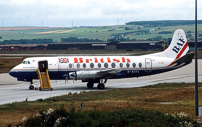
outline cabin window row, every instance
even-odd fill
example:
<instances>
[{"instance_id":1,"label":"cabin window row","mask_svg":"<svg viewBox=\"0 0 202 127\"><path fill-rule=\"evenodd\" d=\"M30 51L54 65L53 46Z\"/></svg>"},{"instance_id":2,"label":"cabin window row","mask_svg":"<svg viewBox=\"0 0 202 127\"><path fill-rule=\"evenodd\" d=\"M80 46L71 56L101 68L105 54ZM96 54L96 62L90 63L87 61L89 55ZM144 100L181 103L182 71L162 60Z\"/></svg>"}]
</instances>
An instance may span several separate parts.
<instances>
[{"instance_id":1,"label":"cabin window row","mask_svg":"<svg viewBox=\"0 0 202 127\"><path fill-rule=\"evenodd\" d=\"M107 68L109 67L109 64L108 63L104 63L104 67ZM111 63L111 67L114 68L116 67L116 64L115 63ZM77 63L76 66L78 68L80 68L81 66L81 64ZM93 68L94 68L94 63L90 63L90 67ZM129 68L130 67L130 63L126 63L126 67ZM120 63L119 66L121 69L123 67L123 63ZM136 67L136 63L133 63L132 66L134 69ZM83 66L83 68L86 68L86 63L83 63L82 67ZM102 67L101 63L98 63L98 67L101 68ZM142 67L142 63L140 63L137 65L141 68ZM70 68L74 67L73 66L70 62L69 67Z\"/></svg>"}]
</instances>

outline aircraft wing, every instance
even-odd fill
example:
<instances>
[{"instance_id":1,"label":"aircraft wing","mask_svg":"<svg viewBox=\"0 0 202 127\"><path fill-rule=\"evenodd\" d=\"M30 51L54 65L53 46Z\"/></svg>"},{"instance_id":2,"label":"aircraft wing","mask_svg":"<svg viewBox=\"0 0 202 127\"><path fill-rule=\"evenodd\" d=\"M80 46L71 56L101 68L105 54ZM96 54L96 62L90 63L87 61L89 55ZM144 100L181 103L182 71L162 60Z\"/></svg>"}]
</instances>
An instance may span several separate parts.
<instances>
[{"instance_id":1,"label":"aircraft wing","mask_svg":"<svg viewBox=\"0 0 202 127\"><path fill-rule=\"evenodd\" d=\"M68 74L70 79L76 78L77 79L84 79L99 78L108 78L114 75L116 75L122 71L118 69L108 69L106 70L99 70L85 71L81 71L71 72ZM65 77L68 75L62 75Z\"/></svg>"}]
</instances>

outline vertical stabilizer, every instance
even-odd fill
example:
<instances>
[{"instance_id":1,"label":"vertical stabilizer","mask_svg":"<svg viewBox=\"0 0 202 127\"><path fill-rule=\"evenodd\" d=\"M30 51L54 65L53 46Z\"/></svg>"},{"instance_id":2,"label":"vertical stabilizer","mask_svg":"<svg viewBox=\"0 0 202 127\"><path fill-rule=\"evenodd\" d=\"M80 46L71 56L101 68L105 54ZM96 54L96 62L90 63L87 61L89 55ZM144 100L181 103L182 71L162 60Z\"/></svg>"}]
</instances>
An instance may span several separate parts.
<instances>
[{"instance_id":1,"label":"vertical stabilizer","mask_svg":"<svg viewBox=\"0 0 202 127\"><path fill-rule=\"evenodd\" d=\"M189 54L189 48L186 37L184 30L180 29L178 29L174 32L172 40L168 48L164 51L159 53L151 54L153 56L166 57L171 58L175 58L175 60L187 54L188 52Z\"/></svg>"}]
</instances>

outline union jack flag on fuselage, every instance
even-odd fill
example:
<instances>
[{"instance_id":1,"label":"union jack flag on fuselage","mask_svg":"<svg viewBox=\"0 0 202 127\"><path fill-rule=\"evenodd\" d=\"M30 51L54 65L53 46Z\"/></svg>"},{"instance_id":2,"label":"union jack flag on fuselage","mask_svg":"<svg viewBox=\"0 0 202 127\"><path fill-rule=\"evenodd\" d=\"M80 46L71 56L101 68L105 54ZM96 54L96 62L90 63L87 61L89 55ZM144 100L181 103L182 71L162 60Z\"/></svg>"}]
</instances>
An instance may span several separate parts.
<instances>
[{"instance_id":1,"label":"union jack flag on fuselage","mask_svg":"<svg viewBox=\"0 0 202 127\"><path fill-rule=\"evenodd\" d=\"M59 59L59 63L68 63L69 61L69 59L67 58L57 58Z\"/></svg>"}]
</instances>

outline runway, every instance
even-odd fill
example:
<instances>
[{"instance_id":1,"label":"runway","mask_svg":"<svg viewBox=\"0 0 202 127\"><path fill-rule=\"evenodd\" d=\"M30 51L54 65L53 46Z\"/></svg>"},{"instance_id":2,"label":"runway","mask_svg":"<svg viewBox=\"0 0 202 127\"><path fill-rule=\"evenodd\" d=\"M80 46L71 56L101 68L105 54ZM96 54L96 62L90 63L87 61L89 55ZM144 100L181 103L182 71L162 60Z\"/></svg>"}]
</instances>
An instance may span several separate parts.
<instances>
[{"instance_id":1,"label":"runway","mask_svg":"<svg viewBox=\"0 0 202 127\"><path fill-rule=\"evenodd\" d=\"M51 84L53 89L53 91L47 91L29 90L28 88L30 83L26 82L19 82L8 74L0 74L0 105L8 103L25 101L26 98L28 98L28 101L33 101L41 98L43 99L55 96L59 96L62 95L70 93L68 92L75 93L79 93L82 91L102 91L120 88L131 88L138 87L160 83L167 82L186 82L186 83L195 81L195 68L194 59L193 62L190 64L184 67L168 72L160 74L149 76L136 78L118 79L110 79L107 81L106 88L103 90L98 90L97 88L97 84L95 84L93 89L89 89L86 87L86 83L81 83L81 81L75 81L74 84L71 80L66 84L65 85L65 81L61 80L62 81L51 80ZM198 60L199 74L199 82L202 82L202 60ZM39 82L38 80L34 80L34 85L35 87L40 86Z\"/></svg>"}]
</instances>

